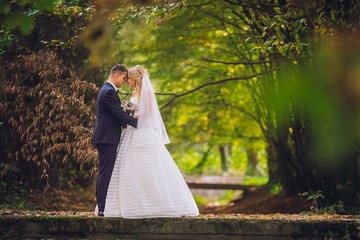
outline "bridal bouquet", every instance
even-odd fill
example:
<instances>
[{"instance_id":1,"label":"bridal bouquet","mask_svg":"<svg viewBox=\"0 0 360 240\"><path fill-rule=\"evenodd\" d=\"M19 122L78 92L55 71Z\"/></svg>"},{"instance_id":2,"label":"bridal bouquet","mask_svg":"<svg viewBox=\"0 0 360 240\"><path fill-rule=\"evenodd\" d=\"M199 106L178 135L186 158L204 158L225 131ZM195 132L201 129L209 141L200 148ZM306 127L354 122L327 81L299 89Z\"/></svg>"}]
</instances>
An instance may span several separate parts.
<instances>
[{"instance_id":1,"label":"bridal bouquet","mask_svg":"<svg viewBox=\"0 0 360 240\"><path fill-rule=\"evenodd\" d=\"M128 113L130 116L134 116L133 115L135 111L135 109L133 105L130 101L125 100L121 102L121 106L124 112Z\"/></svg>"}]
</instances>

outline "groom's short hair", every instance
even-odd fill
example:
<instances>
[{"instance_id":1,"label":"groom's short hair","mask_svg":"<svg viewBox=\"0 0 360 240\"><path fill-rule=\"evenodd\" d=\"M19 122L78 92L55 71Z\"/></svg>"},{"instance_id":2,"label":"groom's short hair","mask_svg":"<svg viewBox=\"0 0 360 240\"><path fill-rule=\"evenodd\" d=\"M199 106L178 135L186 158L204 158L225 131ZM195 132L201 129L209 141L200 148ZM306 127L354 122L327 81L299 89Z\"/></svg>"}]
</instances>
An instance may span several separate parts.
<instances>
[{"instance_id":1,"label":"groom's short hair","mask_svg":"<svg viewBox=\"0 0 360 240\"><path fill-rule=\"evenodd\" d=\"M121 64L117 64L115 65L111 68L110 75L112 77L117 73L123 74L121 73L126 73L128 72L126 68L126 67Z\"/></svg>"}]
</instances>

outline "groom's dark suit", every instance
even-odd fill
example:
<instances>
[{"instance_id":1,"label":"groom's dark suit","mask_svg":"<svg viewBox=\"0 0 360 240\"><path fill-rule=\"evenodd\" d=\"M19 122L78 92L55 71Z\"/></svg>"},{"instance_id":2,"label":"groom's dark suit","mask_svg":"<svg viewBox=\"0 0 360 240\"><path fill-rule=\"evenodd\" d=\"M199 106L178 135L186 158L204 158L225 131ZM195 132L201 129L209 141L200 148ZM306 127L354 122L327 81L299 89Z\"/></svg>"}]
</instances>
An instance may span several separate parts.
<instances>
[{"instance_id":1,"label":"groom's dark suit","mask_svg":"<svg viewBox=\"0 0 360 240\"><path fill-rule=\"evenodd\" d=\"M123 111L121 105L119 97L114 87L107 81L100 90L97 99L97 106L96 121L92 138L92 143L95 144L99 155L99 172L96 185L96 195L99 211L104 211L107 192L116 157L117 148L120 141L121 133L121 127L124 122L134 127L137 127L137 119L133 118Z\"/></svg>"}]
</instances>

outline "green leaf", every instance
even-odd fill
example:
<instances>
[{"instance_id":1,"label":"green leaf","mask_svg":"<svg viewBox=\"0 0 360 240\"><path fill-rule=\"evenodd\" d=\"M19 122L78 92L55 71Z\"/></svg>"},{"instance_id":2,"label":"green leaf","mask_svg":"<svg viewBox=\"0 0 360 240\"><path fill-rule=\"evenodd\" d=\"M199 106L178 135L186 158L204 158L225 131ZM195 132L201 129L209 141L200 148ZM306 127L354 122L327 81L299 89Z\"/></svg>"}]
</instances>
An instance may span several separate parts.
<instances>
[{"instance_id":1,"label":"green leaf","mask_svg":"<svg viewBox=\"0 0 360 240\"><path fill-rule=\"evenodd\" d=\"M20 30L23 35L27 35L30 34L34 25L34 21L32 17L27 16L21 13L17 13L13 15L8 17L5 22L8 28L11 29L20 28Z\"/></svg>"},{"instance_id":2,"label":"green leaf","mask_svg":"<svg viewBox=\"0 0 360 240\"><path fill-rule=\"evenodd\" d=\"M36 8L40 10L40 11L47 10L51 10L55 8L57 3L60 1L58 0L33 0L33 2Z\"/></svg>"},{"instance_id":3,"label":"green leaf","mask_svg":"<svg viewBox=\"0 0 360 240\"><path fill-rule=\"evenodd\" d=\"M0 13L2 13L7 14L10 10L10 6L9 2L4 1L0 1Z\"/></svg>"}]
</instances>

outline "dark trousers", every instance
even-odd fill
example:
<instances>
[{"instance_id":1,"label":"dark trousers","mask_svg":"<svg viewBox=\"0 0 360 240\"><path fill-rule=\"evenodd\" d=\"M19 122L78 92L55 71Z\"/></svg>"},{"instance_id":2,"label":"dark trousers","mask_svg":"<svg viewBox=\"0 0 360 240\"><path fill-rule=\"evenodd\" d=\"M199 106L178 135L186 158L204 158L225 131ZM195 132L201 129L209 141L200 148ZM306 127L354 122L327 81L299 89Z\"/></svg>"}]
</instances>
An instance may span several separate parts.
<instances>
[{"instance_id":1,"label":"dark trousers","mask_svg":"<svg viewBox=\"0 0 360 240\"><path fill-rule=\"evenodd\" d=\"M114 166L116 157L117 150L117 146L116 145L108 144L96 144L96 147L98 151L99 159L99 171L96 184L96 195L98 207L99 211L104 211L105 206L105 202L109 184Z\"/></svg>"}]
</instances>

